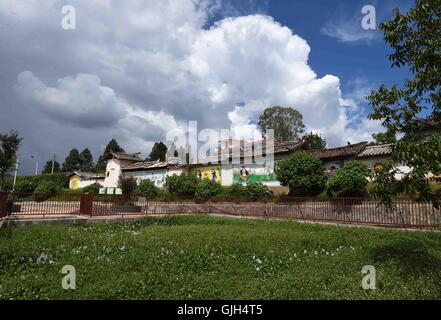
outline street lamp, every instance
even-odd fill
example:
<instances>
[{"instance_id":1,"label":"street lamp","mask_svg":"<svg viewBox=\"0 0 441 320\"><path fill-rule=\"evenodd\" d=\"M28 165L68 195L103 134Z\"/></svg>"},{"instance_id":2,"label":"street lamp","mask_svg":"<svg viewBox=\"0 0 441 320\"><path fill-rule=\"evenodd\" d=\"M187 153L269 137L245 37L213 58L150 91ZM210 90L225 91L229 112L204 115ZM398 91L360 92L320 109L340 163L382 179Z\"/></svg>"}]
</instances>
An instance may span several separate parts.
<instances>
[{"instance_id":1,"label":"street lamp","mask_svg":"<svg viewBox=\"0 0 441 320\"><path fill-rule=\"evenodd\" d=\"M33 155L30 156L31 159L35 159L36 160L35 169L35 175L38 175L38 159Z\"/></svg>"},{"instance_id":2,"label":"street lamp","mask_svg":"<svg viewBox=\"0 0 441 320\"><path fill-rule=\"evenodd\" d=\"M17 154L16 157L16 166L14 175L13 186L12 190L14 193L15 189L16 181L17 177L19 162L19 158L20 154Z\"/></svg>"}]
</instances>

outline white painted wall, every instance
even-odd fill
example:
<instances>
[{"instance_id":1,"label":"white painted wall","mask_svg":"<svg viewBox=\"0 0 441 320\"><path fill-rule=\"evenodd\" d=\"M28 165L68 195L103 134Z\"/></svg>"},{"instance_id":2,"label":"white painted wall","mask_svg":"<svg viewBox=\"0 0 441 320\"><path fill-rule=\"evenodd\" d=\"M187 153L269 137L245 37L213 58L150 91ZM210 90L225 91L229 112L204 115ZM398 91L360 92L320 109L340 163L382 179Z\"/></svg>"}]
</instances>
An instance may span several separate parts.
<instances>
[{"instance_id":1,"label":"white painted wall","mask_svg":"<svg viewBox=\"0 0 441 320\"><path fill-rule=\"evenodd\" d=\"M224 186L231 186L233 183L233 165L231 164L222 164L221 167L221 185Z\"/></svg>"},{"instance_id":2,"label":"white painted wall","mask_svg":"<svg viewBox=\"0 0 441 320\"><path fill-rule=\"evenodd\" d=\"M97 183L102 186L104 183L103 179L94 179L86 180L79 178L78 182L78 186L79 188L83 188L93 184Z\"/></svg>"},{"instance_id":3,"label":"white painted wall","mask_svg":"<svg viewBox=\"0 0 441 320\"><path fill-rule=\"evenodd\" d=\"M107 161L106 169L105 178L103 186L106 188L116 188L118 184L119 176L120 176L122 172L121 168L133 163L133 161L121 160L115 159L111 159Z\"/></svg>"}]
</instances>

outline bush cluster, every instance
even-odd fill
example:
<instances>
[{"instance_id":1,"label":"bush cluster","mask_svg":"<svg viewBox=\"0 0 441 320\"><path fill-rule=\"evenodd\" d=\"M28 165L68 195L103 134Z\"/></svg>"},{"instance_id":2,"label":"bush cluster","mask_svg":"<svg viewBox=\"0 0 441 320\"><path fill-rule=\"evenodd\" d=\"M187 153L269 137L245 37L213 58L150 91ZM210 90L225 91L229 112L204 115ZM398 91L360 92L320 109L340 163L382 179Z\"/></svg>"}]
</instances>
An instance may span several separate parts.
<instances>
[{"instance_id":1,"label":"bush cluster","mask_svg":"<svg viewBox=\"0 0 441 320\"><path fill-rule=\"evenodd\" d=\"M217 182L208 179L204 179L198 183L195 190L195 198L198 200L205 200L209 199L209 198L217 195L221 192L222 188L222 186Z\"/></svg>"},{"instance_id":2,"label":"bush cluster","mask_svg":"<svg viewBox=\"0 0 441 320\"><path fill-rule=\"evenodd\" d=\"M332 176L328 183L327 191L328 195L336 197L363 197L367 195L368 177L370 176L371 172L370 168L365 164L359 161L349 161L339 170Z\"/></svg>"},{"instance_id":3,"label":"bush cluster","mask_svg":"<svg viewBox=\"0 0 441 320\"><path fill-rule=\"evenodd\" d=\"M68 188L69 184L69 177L64 173L55 173L53 174L46 174L31 176L21 176L17 177L15 188L15 192L26 193L32 193L42 184L41 190L45 188L49 185L56 186L57 190L61 191L63 188ZM9 180L7 184L10 192L12 189L12 180Z\"/></svg>"},{"instance_id":4,"label":"bush cluster","mask_svg":"<svg viewBox=\"0 0 441 320\"><path fill-rule=\"evenodd\" d=\"M62 190L58 184L56 182L47 180L39 183L37 187L35 188L34 193L34 197L35 201L42 201L46 200L52 196L56 193L60 192Z\"/></svg>"},{"instance_id":5,"label":"bush cluster","mask_svg":"<svg viewBox=\"0 0 441 320\"><path fill-rule=\"evenodd\" d=\"M281 185L289 187L290 191L289 196L317 196L324 190L325 190L327 178L324 165L320 159L307 152L299 152L290 158L279 162L275 172L279 181L280 181Z\"/></svg>"},{"instance_id":6,"label":"bush cluster","mask_svg":"<svg viewBox=\"0 0 441 320\"><path fill-rule=\"evenodd\" d=\"M188 196L194 196L199 179L195 175L188 173L184 172L179 175L168 176L166 179L165 186L168 190L171 195Z\"/></svg>"},{"instance_id":7,"label":"bush cluster","mask_svg":"<svg viewBox=\"0 0 441 320\"><path fill-rule=\"evenodd\" d=\"M135 194L138 196L142 196L148 198L146 199L151 199L156 197L158 193L158 189L155 185L154 182L149 179L145 179L140 182L140 183L135 190Z\"/></svg>"}]
</instances>

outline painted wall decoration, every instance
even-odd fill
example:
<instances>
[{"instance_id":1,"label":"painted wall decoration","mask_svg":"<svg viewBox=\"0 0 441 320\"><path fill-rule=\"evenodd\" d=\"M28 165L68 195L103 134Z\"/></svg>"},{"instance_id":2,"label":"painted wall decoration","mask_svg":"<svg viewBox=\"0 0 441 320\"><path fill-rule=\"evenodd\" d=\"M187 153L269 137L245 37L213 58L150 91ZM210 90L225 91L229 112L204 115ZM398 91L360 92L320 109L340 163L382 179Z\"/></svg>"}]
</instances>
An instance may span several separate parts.
<instances>
[{"instance_id":1,"label":"painted wall decoration","mask_svg":"<svg viewBox=\"0 0 441 320\"><path fill-rule=\"evenodd\" d=\"M197 176L200 180L205 179L209 179L220 183L221 181L221 170L220 166L205 166L203 167L199 167L193 168L189 171L193 174Z\"/></svg>"},{"instance_id":2,"label":"painted wall decoration","mask_svg":"<svg viewBox=\"0 0 441 320\"><path fill-rule=\"evenodd\" d=\"M137 181L139 183L143 180L148 179L154 182L155 186L162 188L165 182L166 176L166 171L165 169L163 170L148 170L144 171L128 172L125 174L128 176L134 177Z\"/></svg>"},{"instance_id":3,"label":"painted wall decoration","mask_svg":"<svg viewBox=\"0 0 441 320\"><path fill-rule=\"evenodd\" d=\"M70 189L76 190L77 188L78 190L79 184L79 180L78 176L75 175L71 177L70 182Z\"/></svg>"},{"instance_id":4,"label":"painted wall decoration","mask_svg":"<svg viewBox=\"0 0 441 320\"><path fill-rule=\"evenodd\" d=\"M378 172L383 170L384 168L384 164L380 162L377 162L374 166L374 170Z\"/></svg>"},{"instance_id":5,"label":"painted wall decoration","mask_svg":"<svg viewBox=\"0 0 441 320\"><path fill-rule=\"evenodd\" d=\"M260 182L265 185L270 186L281 186L274 172L274 167L269 165L268 166L253 164L242 164L240 165L233 165L233 183L238 184L246 184L252 182Z\"/></svg>"}]
</instances>

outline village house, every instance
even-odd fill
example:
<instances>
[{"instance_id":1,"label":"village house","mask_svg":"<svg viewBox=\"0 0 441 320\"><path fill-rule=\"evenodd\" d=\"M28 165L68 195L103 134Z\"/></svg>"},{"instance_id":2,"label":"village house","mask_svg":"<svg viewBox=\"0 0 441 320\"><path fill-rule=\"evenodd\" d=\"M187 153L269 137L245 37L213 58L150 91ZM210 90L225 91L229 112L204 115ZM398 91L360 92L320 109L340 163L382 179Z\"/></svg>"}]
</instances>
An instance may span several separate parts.
<instances>
[{"instance_id":1,"label":"village house","mask_svg":"<svg viewBox=\"0 0 441 320\"><path fill-rule=\"evenodd\" d=\"M117 188L119 178L122 172L122 168L123 168L137 162L141 162L143 160L139 156L140 153L129 154L125 153L110 152L104 157L107 162L106 166L105 179L103 186L105 188Z\"/></svg>"},{"instance_id":2,"label":"village house","mask_svg":"<svg viewBox=\"0 0 441 320\"><path fill-rule=\"evenodd\" d=\"M298 142L289 141L285 142L272 142L258 143L254 142L228 143L224 144L222 150L218 149L214 156L204 158L200 163L187 165L182 159L182 154L177 154L174 149L168 153L166 162L154 161L144 161L139 158L139 154L109 153L104 184L104 188L117 188L119 176L123 174L136 179L138 183L146 178L153 181L157 187L163 187L167 176L178 175L187 170L201 179L209 179L220 183L224 186L229 186L236 183L243 184L251 182L260 182L274 190L282 187L274 172L274 168L280 160L287 159L297 152L308 151L322 160L329 176L342 167L347 161L354 160L362 161L374 170L383 168L386 161L391 157L391 145L379 145L369 146L367 142L362 142L354 144L349 143L345 146L320 150L306 150L305 143L302 139ZM255 150L265 159L265 146L274 148L274 166L263 163L257 163L252 161L244 161L244 155L250 154ZM404 166L399 168L404 172L408 172L408 168ZM239 160L233 161L233 155L238 156Z\"/></svg>"},{"instance_id":3,"label":"village house","mask_svg":"<svg viewBox=\"0 0 441 320\"><path fill-rule=\"evenodd\" d=\"M136 162L132 164L122 168L122 171L125 176L135 178L138 184L143 180L150 179L157 187L162 188L164 185L167 176L176 175L180 175L183 170L182 162L178 160L174 161L168 161L164 162L158 161L148 161Z\"/></svg>"},{"instance_id":4,"label":"village house","mask_svg":"<svg viewBox=\"0 0 441 320\"><path fill-rule=\"evenodd\" d=\"M104 185L105 176L95 173L85 172L79 171L75 171L69 174L69 188L74 190L87 187L88 186L95 184L102 186Z\"/></svg>"}]
</instances>

